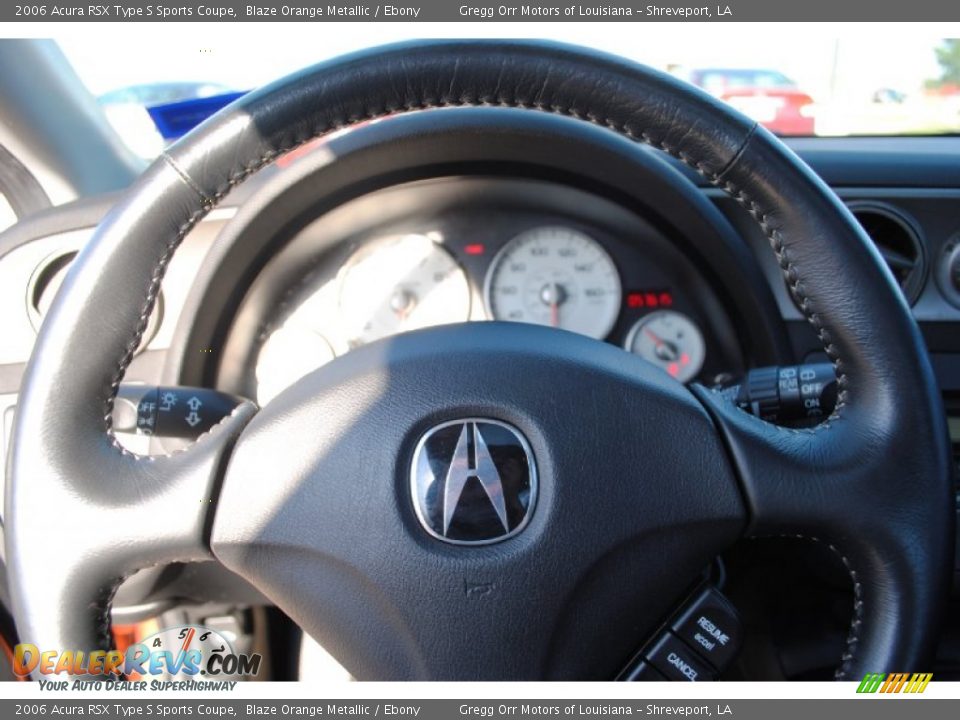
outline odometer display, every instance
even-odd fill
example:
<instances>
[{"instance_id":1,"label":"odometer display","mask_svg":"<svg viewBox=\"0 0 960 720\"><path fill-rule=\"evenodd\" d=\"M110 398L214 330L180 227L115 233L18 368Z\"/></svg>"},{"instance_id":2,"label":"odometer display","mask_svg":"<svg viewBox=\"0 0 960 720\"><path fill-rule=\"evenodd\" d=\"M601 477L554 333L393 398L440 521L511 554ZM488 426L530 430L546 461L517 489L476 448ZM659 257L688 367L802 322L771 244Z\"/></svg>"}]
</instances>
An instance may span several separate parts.
<instances>
[{"instance_id":1,"label":"odometer display","mask_svg":"<svg viewBox=\"0 0 960 720\"><path fill-rule=\"evenodd\" d=\"M540 227L525 232L513 238L496 256L488 273L485 285L485 297L490 316L495 319L531 323L561 328L599 339L607 338L615 324L621 307L621 283L614 261L598 242L580 231L563 227Z\"/></svg>"}]
</instances>

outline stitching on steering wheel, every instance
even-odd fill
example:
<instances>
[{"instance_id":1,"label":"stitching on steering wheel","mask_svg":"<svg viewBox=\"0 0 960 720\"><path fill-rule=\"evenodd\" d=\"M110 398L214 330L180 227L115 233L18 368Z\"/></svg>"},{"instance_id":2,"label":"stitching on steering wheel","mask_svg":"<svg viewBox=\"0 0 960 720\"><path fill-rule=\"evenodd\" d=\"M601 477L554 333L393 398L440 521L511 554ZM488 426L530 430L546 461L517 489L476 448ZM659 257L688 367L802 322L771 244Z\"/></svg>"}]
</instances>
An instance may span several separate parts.
<instances>
[{"instance_id":1,"label":"stitching on steering wheel","mask_svg":"<svg viewBox=\"0 0 960 720\"><path fill-rule=\"evenodd\" d=\"M838 401L832 414L823 422L811 428L795 429L772 425L785 432L809 434L828 429L838 419L847 399L847 378L842 361L827 329L806 295L796 265L788 255L781 232L772 225L758 203L742 189L723 177L737 162L753 137L757 124L753 125L732 160L718 172L710 170L706 164L654 137L644 130L635 130L625 123L574 108L502 97L472 98L465 95L458 98L411 100L400 106L387 106L358 115L329 121L287 144L267 151L251 164L230 174L226 182L219 186L212 197L205 194L185 171L165 152L161 156L187 186L194 190L201 200L201 205L180 227L177 234L169 243L155 266L134 334L118 364L105 404L104 420L107 434L113 446L122 453L137 458L143 457L122 448L112 429L112 409L120 383L139 345L169 261L186 235L228 192L276 158L328 133L399 113L453 107L501 107L542 111L585 121L614 131L621 135L663 151L695 170L712 184L722 189L747 210L767 237L788 283L798 299L801 311L815 330L834 368L838 384ZM837 671L837 679L845 678L845 669L854 658L861 625L863 604L861 587L850 561L832 545L826 544L839 556L848 570L854 583L854 616L841 664ZM106 622L109 623L109 605L106 609Z\"/></svg>"},{"instance_id":2,"label":"stitching on steering wheel","mask_svg":"<svg viewBox=\"0 0 960 720\"><path fill-rule=\"evenodd\" d=\"M854 600L853 615L845 644L845 649L840 664L835 671L834 680L848 680L848 669L850 662L854 659L859 639L859 632L862 626L863 614L863 587L858 575L849 559L835 545L816 536L795 533L793 534L767 535L753 536L753 539L776 538L808 540L823 545L835 554L843 564L852 582Z\"/></svg>"},{"instance_id":3,"label":"stitching on steering wheel","mask_svg":"<svg viewBox=\"0 0 960 720\"><path fill-rule=\"evenodd\" d=\"M811 306L809 298L805 292L795 264L790 260L780 231L769 224L767 215L762 212L758 204L748 197L746 193L728 181L722 183L712 181L745 208L758 224L768 238L788 285L798 301L800 309L817 334L826 354L831 361L837 376L838 390L837 402L833 413L823 422L812 428L786 428L774 425L782 430L794 432L808 432L829 427L830 423L839 418L840 409L845 405L847 396L847 377L837 349L819 315Z\"/></svg>"},{"instance_id":4,"label":"stitching on steering wheel","mask_svg":"<svg viewBox=\"0 0 960 720\"><path fill-rule=\"evenodd\" d=\"M111 615L113 602L117 592L124 581L133 574L129 573L119 576L102 589L98 604L105 609L101 613L97 624L96 631L100 649L109 650L111 638Z\"/></svg>"}]
</instances>

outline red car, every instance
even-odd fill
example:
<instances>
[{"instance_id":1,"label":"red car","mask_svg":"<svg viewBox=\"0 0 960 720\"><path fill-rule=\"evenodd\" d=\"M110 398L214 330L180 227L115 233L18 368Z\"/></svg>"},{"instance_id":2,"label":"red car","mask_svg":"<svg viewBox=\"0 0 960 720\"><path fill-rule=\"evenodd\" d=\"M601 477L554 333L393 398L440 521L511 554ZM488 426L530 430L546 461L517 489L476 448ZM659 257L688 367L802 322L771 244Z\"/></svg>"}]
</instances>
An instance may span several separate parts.
<instances>
[{"instance_id":1,"label":"red car","mask_svg":"<svg viewBox=\"0 0 960 720\"><path fill-rule=\"evenodd\" d=\"M797 87L796 83L778 71L763 69L729 69L711 68L693 70L688 78L691 82L756 120L776 134L793 136L814 134L813 99Z\"/></svg>"}]
</instances>

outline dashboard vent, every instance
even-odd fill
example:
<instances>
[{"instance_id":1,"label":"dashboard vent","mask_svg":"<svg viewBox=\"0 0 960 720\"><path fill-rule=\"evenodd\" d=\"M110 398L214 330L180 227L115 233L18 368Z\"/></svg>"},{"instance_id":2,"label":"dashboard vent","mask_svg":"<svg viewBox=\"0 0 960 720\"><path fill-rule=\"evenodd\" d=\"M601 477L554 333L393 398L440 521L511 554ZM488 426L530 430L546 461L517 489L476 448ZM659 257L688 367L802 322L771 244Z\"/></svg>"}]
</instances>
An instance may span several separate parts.
<instances>
[{"instance_id":1,"label":"dashboard vent","mask_svg":"<svg viewBox=\"0 0 960 720\"><path fill-rule=\"evenodd\" d=\"M33 327L38 332L77 254L77 250L59 250L43 260L35 269L28 283L26 309L29 320ZM162 289L158 295L141 340L136 352L141 352L153 338L159 328L162 317L164 299Z\"/></svg>"},{"instance_id":2,"label":"dashboard vent","mask_svg":"<svg viewBox=\"0 0 960 720\"><path fill-rule=\"evenodd\" d=\"M77 252L72 250L67 252L59 251L48 257L36 268L29 282L27 301L27 308L29 319L35 330L39 331L42 321L63 281Z\"/></svg>"},{"instance_id":3,"label":"dashboard vent","mask_svg":"<svg viewBox=\"0 0 960 720\"><path fill-rule=\"evenodd\" d=\"M912 305L920 295L924 285L927 269L924 248L915 224L901 212L885 204L873 203L849 203L850 209L877 247L898 282L907 301Z\"/></svg>"}]
</instances>

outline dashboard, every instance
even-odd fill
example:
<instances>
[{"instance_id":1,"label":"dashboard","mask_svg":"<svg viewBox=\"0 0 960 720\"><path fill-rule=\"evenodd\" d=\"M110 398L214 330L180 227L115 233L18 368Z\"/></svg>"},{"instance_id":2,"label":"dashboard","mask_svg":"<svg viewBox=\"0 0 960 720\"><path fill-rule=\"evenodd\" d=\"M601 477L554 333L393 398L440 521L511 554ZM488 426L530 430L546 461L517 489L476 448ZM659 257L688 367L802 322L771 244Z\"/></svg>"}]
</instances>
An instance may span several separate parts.
<instances>
[{"instance_id":1,"label":"dashboard","mask_svg":"<svg viewBox=\"0 0 960 720\"><path fill-rule=\"evenodd\" d=\"M742 207L663 154L620 141L584 142L558 125L559 138L518 136L475 142L470 136L444 137L437 148L423 141L421 129L403 136L406 118L384 122L302 150L273 164L235 190L188 234L169 267L151 323L125 379L131 382L202 385L267 403L298 378L364 344L428 326L454 322L531 322L580 333L640 355L680 381L718 384L738 377L751 367L823 360L821 347L790 296L765 238ZM848 204L868 230L896 276L928 342L956 443L960 446L960 291L953 275L959 240L960 172L944 158L959 151L952 139L799 140L788 141ZM8 434L19 382L40 323L73 258L117 196L104 195L46 211L0 234L0 337L0 417ZM395 140L398 132L407 149L396 164L420 166L406 175L363 154ZM156 448L154 440L130 436L123 443L146 453ZM321 180L334 153L347 174ZM458 162L440 167L431 154L459 155ZM350 175L352 158L359 157L362 170ZM485 131L496 125L480 111Z\"/></svg>"}]
</instances>

